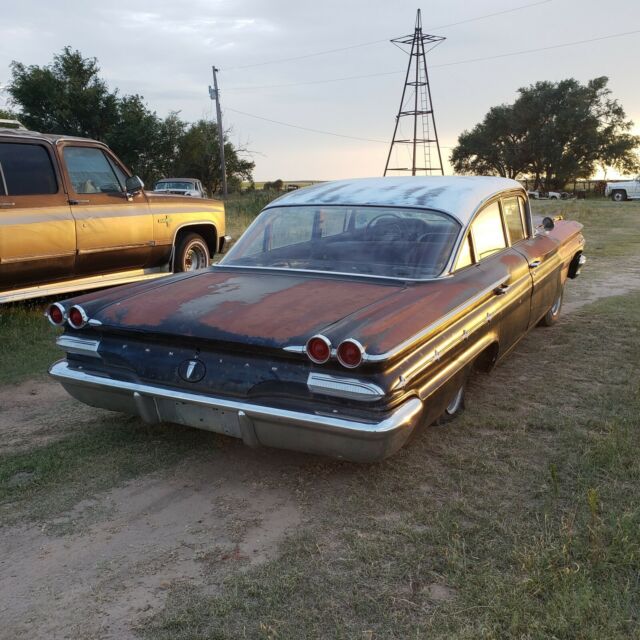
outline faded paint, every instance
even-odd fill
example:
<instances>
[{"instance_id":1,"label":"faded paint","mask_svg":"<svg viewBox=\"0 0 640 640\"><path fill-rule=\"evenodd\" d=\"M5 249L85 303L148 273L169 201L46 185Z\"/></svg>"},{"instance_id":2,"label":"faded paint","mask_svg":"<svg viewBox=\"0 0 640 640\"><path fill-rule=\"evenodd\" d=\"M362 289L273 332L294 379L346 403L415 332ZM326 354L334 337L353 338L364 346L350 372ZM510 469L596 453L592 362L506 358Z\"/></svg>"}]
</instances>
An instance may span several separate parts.
<instances>
[{"instance_id":1,"label":"faded paint","mask_svg":"<svg viewBox=\"0 0 640 640\"><path fill-rule=\"evenodd\" d=\"M468 223L479 203L506 190L520 189L524 193L523 188L517 181L505 178L485 176L419 176L351 179L318 184L288 193L269 204L267 208L282 206L327 205L380 206L428 208L445 212L455 217L464 225Z\"/></svg>"}]
</instances>

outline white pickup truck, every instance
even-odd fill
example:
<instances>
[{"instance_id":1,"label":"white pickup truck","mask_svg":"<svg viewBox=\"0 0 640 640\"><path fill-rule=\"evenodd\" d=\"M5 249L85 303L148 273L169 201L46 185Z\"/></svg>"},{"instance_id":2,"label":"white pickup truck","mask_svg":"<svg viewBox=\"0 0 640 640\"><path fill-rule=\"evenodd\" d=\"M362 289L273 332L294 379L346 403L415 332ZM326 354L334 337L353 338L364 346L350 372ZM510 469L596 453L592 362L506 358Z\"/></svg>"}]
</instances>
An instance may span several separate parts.
<instances>
[{"instance_id":1,"label":"white pickup truck","mask_svg":"<svg viewBox=\"0 0 640 640\"><path fill-rule=\"evenodd\" d=\"M621 202L627 200L640 198L640 176L638 176L633 180L621 182L607 183L605 190L605 196L608 197L617 202Z\"/></svg>"}]
</instances>

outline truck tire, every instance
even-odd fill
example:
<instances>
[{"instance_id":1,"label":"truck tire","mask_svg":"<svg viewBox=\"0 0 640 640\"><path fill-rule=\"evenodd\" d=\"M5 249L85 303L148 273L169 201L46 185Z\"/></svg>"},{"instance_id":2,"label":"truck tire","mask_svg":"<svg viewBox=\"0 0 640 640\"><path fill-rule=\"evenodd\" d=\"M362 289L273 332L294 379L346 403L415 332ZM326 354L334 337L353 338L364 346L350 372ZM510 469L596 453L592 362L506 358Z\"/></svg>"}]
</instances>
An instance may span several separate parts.
<instances>
[{"instance_id":1,"label":"truck tire","mask_svg":"<svg viewBox=\"0 0 640 640\"><path fill-rule=\"evenodd\" d=\"M553 304L551 307L539 322L539 326L550 327L557 323L558 319L559 319L562 306L563 299L564 287L561 287Z\"/></svg>"},{"instance_id":2,"label":"truck tire","mask_svg":"<svg viewBox=\"0 0 640 640\"><path fill-rule=\"evenodd\" d=\"M199 235L195 233L189 233L182 237L177 244L174 263L174 272L189 272L208 267L210 263L210 256L209 249L204 239Z\"/></svg>"},{"instance_id":3,"label":"truck tire","mask_svg":"<svg viewBox=\"0 0 640 640\"><path fill-rule=\"evenodd\" d=\"M625 190L614 190L611 195L611 199L616 202L621 202L627 200L627 195Z\"/></svg>"}]
</instances>

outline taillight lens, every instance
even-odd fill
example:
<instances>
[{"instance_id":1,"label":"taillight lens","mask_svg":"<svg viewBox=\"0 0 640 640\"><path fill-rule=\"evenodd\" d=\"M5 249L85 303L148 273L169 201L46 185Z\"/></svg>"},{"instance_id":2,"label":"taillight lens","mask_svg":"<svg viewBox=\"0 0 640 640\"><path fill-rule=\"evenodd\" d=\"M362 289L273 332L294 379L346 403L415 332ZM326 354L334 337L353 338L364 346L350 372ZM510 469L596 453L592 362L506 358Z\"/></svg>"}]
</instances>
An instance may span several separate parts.
<instances>
[{"instance_id":1,"label":"taillight lens","mask_svg":"<svg viewBox=\"0 0 640 640\"><path fill-rule=\"evenodd\" d=\"M70 308L67 316L69 323L73 328L78 329L82 328L87 322L88 318L86 314L82 308L78 306L74 306Z\"/></svg>"},{"instance_id":2,"label":"taillight lens","mask_svg":"<svg viewBox=\"0 0 640 640\"><path fill-rule=\"evenodd\" d=\"M342 342L337 349L337 356L340 363L347 368L354 368L360 365L363 359L364 350L361 344L355 340L349 339Z\"/></svg>"},{"instance_id":3,"label":"taillight lens","mask_svg":"<svg viewBox=\"0 0 640 640\"><path fill-rule=\"evenodd\" d=\"M49 306L45 314L49 321L54 325L59 326L63 324L65 319L64 309L60 303L54 303Z\"/></svg>"},{"instance_id":4,"label":"taillight lens","mask_svg":"<svg viewBox=\"0 0 640 640\"><path fill-rule=\"evenodd\" d=\"M306 351L308 358L319 365L328 361L331 355L331 343L326 337L318 335L310 338L306 345Z\"/></svg>"}]
</instances>

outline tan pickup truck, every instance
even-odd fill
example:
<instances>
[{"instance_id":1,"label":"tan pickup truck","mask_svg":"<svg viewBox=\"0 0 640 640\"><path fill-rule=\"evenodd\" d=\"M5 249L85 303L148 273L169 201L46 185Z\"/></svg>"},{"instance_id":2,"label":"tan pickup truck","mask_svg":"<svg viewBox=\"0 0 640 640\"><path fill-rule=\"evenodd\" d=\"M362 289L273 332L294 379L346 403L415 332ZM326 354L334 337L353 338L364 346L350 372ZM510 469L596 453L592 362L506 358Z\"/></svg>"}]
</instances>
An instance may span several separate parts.
<instances>
[{"instance_id":1,"label":"tan pickup truck","mask_svg":"<svg viewBox=\"0 0 640 640\"><path fill-rule=\"evenodd\" d=\"M5 302L119 284L158 277L170 272L194 270L208 266L212 256L223 250L225 242L225 215L223 203L219 201L145 192L143 183L127 169L105 144L90 139L44 134L18 129L0 128L0 302Z\"/></svg>"}]
</instances>

